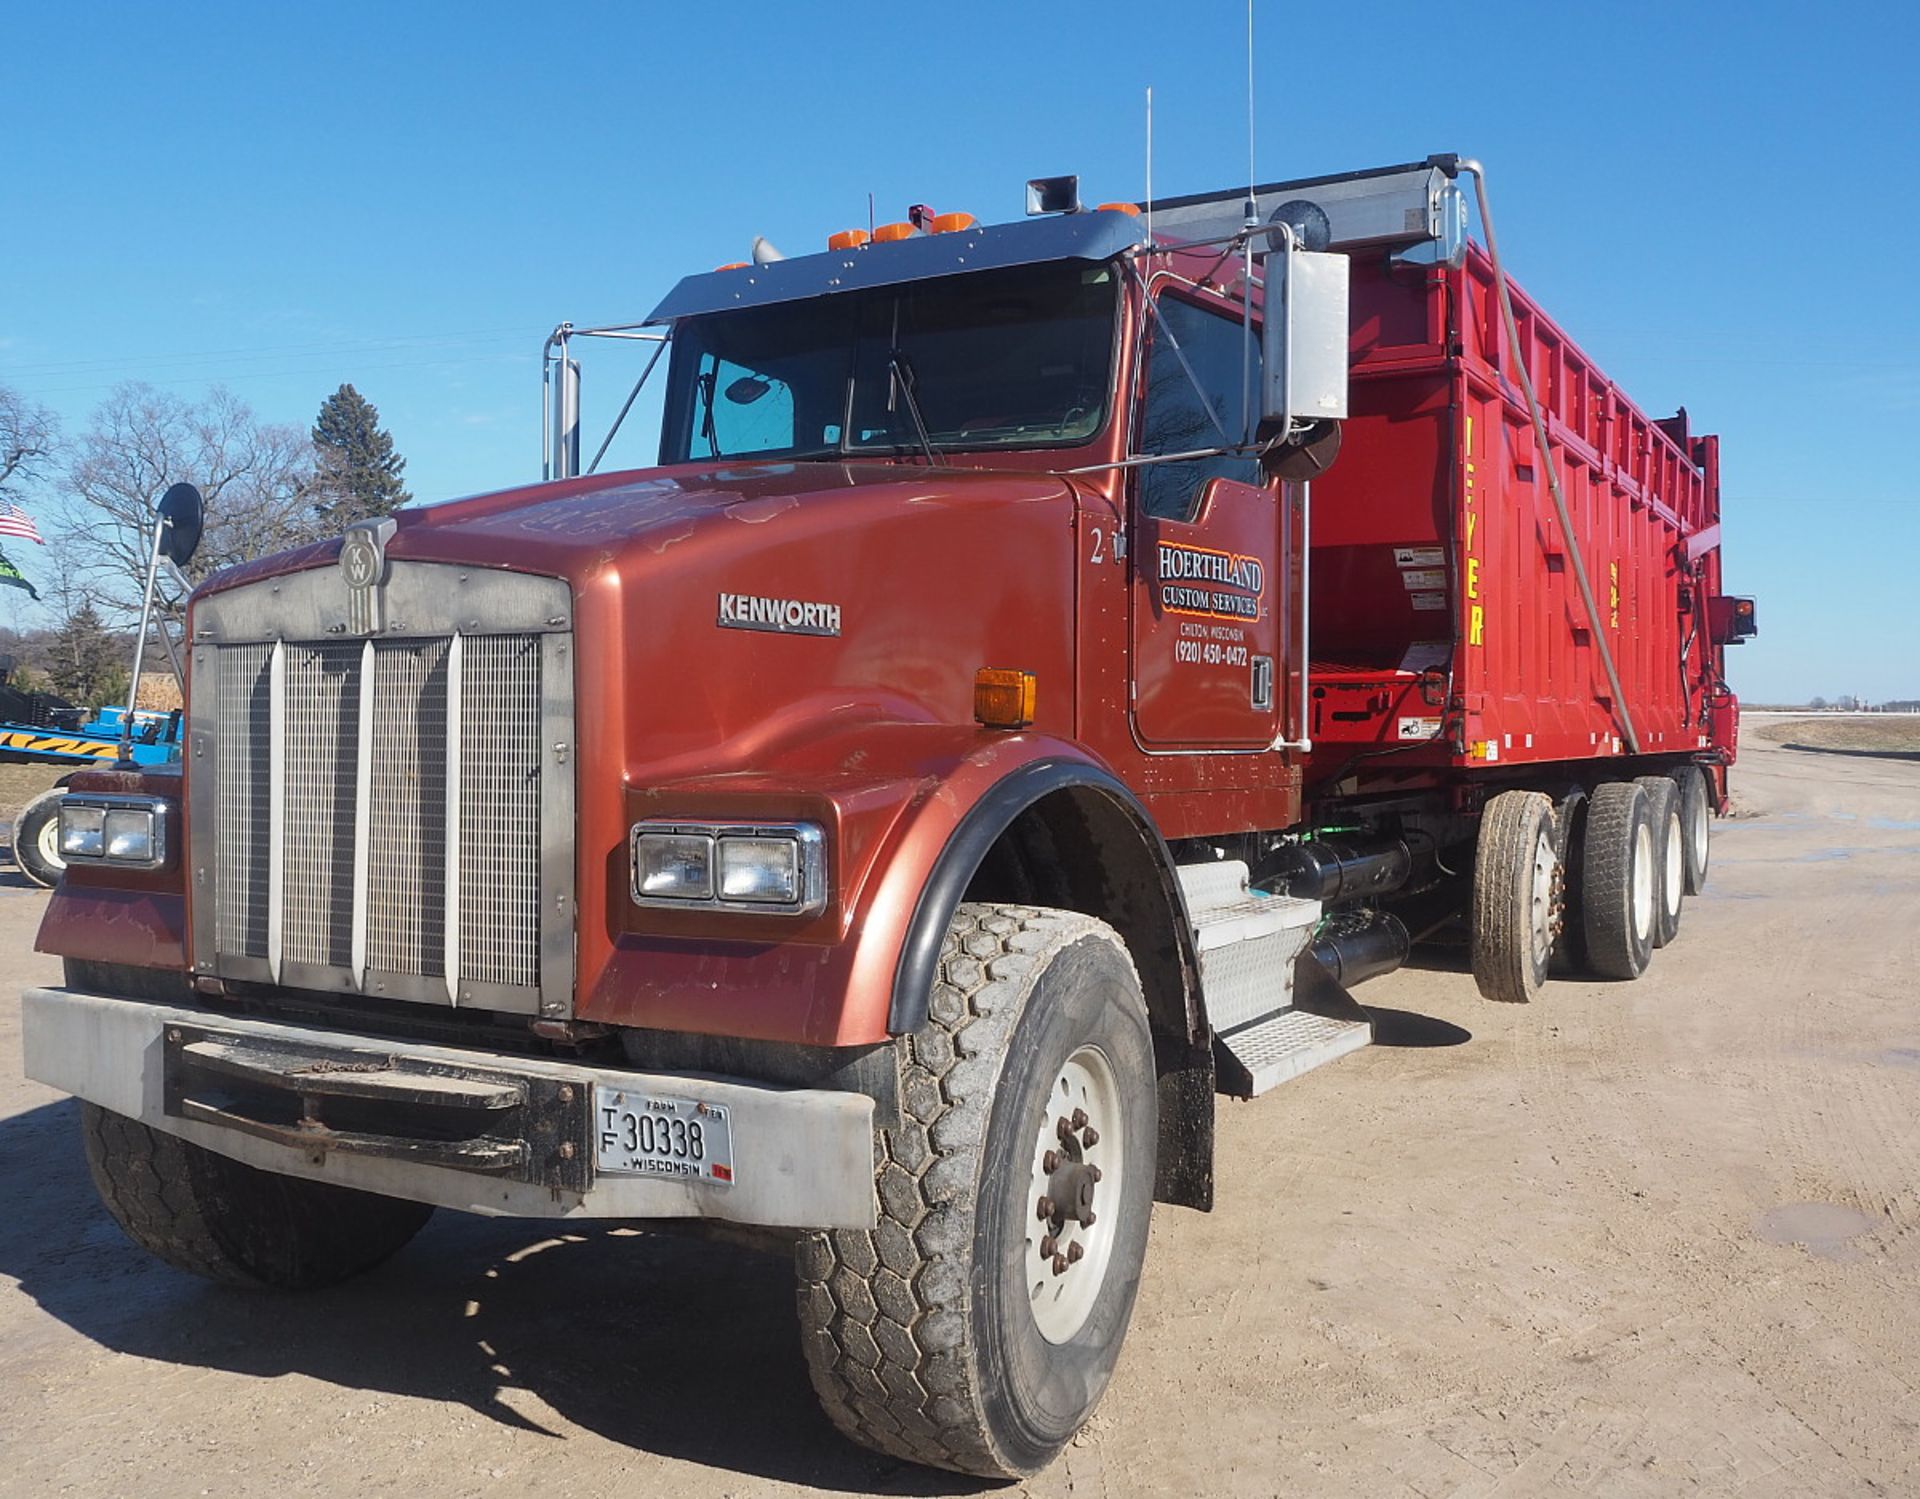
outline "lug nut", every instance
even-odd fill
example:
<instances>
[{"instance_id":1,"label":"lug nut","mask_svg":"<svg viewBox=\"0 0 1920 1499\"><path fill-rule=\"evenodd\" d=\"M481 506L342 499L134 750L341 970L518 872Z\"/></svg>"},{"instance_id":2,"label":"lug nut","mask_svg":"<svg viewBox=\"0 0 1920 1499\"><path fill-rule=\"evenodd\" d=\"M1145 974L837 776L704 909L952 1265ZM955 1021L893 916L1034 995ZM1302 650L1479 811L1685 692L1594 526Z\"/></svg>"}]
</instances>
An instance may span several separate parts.
<instances>
[{"instance_id":1,"label":"lug nut","mask_svg":"<svg viewBox=\"0 0 1920 1499\"><path fill-rule=\"evenodd\" d=\"M1058 1251L1058 1245L1056 1235L1048 1234L1041 1239L1039 1246L1039 1252L1042 1258L1049 1259L1055 1256Z\"/></svg>"},{"instance_id":2,"label":"lug nut","mask_svg":"<svg viewBox=\"0 0 1920 1499\"><path fill-rule=\"evenodd\" d=\"M1057 1276L1065 1273L1069 1263L1066 1256L1056 1254L1052 1262L1052 1273Z\"/></svg>"},{"instance_id":3,"label":"lug nut","mask_svg":"<svg viewBox=\"0 0 1920 1499\"><path fill-rule=\"evenodd\" d=\"M1068 1245L1066 1252L1066 1257L1069 1264L1078 1263L1084 1256L1084 1247L1078 1240Z\"/></svg>"},{"instance_id":4,"label":"lug nut","mask_svg":"<svg viewBox=\"0 0 1920 1499\"><path fill-rule=\"evenodd\" d=\"M1050 1174L1057 1170L1059 1162L1059 1157L1056 1151L1050 1149L1045 1152L1042 1162L1043 1170Z\"/></svg>"},{"instance_id":5,"label":"lug nut","mask_svg":"<svg viewBox=\"0 0 1920 1499\"><path fill-rule=\"evenodd\" d=\"M1086 1148L1091 1148L1097 1145L1100 1137L1095 1129L1091 1125L1083 1127L1082 1142Z\"/></svg>"},{"instance_id":6,"label":"lug nut","mask_svg":"<svg viewBox=\"0 0 1920 1499\"><path fill-rule=\"evenodd\" d=\"M1087 1209L1078 1216L1078 1221L1083 1228L1091 1228L1096 1221L1096 1215L1091 1209Z\"/></svg>"},{"instance_id":7,"label":"lug nut","mask_svg":"<svg viewBox=\"0 0 1920 1499\"><path fill-rule=\"evenodd\" d=\"M1074 1130L1080 1130L1085 1128L1088 1121L1084 1110L1076 1108L1071 1117L1071 1125Z\"/></svg>"},{"instance_id":8,"label":"lug nut","mask_svg":"<svg viewBox=\"0 0 1920 1499\"><path fill-rule=\"evenodd\" d=\"M1063 1142L1071 1138L1076 1128L1065 1117L1057 1119L1056 1132L1057 1137Z\"/></svg>"},{"instance_id":9,"label":"lug nut","mask_svg":"<svg viewBox=\"0 0 1920 1499\"><path fill-rule=\"evenodd\" d=\"M1043 1196L1038 1199L1037 1206L1037 1218L1043 1221L1051 1219L1056 1216L1055 1204L1049 1196Z\"/></svg>"},{"instance_id":10,"label":"lug nut","mask_svg":"<svg viewBox=\"0 0 1920 1499\"><path fill-rule=\"evenodd\" d=\"M1103 1178L1103 1174L1100 1168L1096 1165L1089 1165L1088 1170L1090 1174L1090 1180L1097 1185Z\"/></svg>"}]
</instances>

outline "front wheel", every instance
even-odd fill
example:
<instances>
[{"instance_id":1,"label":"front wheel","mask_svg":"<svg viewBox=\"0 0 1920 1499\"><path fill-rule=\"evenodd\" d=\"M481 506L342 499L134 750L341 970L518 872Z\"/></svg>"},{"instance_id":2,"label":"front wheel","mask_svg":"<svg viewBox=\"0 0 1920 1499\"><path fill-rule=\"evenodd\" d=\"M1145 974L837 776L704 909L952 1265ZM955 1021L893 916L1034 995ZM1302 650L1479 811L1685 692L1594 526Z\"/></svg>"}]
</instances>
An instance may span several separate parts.
<instances>
[{"instance_id":1,"label":"front wheel","mask_svg":"<svg viewBox=\"0 0 1920 1499\"><path fill-rule=\"evenodd\" d=\"M305 1290L333 1284L381 1263L405 1245L433 1214L430 1206L257 1169L88 1102L80 1103L85 1158L103 1203L130 1240L177 1268L228 1285L252 1289Z\"/></svg>"},{"instance_id":2,"label":"front wheel","mask_svg":"<svg viewBox=\"0 0 1920 1499\"><path fill-rule=\"evenodd\" d=\"M1157 1112L1153 1046L1140 984L1124 944L1107 924L1073 912L970 903L959 908L947 935L924 1029L909 1038L901 1079L902 1123L881 1133L877 1228L809 1235L797 1251L799 1312L810 1375L827 1414L853 1440L894 1457L998 1479L1033 1473L1050 1461L1090 1417L1116 1366L1144 1261L1155 1171Z\"/></svg>"},{"instance_id":3,"label":"front wheel","mask_svg":"<svg viewBox=\"0 0 1920 1499\"><path fill-rule=\"evenodd\" d=\"M15 861L29 880L44 887L51 887L64 872L65 864L59 849L59 809L66 790L56 786L35 798L19 814L13 829L13 850Z\"/></svg>"}]
</instances>

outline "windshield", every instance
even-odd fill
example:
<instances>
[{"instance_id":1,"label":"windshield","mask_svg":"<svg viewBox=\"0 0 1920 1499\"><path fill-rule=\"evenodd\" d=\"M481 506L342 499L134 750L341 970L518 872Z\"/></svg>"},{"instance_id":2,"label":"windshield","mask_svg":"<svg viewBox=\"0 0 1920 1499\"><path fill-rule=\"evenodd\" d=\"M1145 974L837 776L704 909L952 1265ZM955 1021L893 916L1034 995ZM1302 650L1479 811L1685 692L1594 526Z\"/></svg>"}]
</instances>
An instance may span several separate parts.
<instances>
[{"instance_id":1,"label":"windshield","mask_svg":"<svg viewBox=\"0 0 1920 1499\"><path fill-rule=\"evenodd\" d=\"M674 330L661 448L662 463L745 456L826 456L840 453L946 451L1078 444L1094 436L1106 422L1118 284L1112 265L1058 262L956 276L687 319Z\"/></svg>"}]
</instances>

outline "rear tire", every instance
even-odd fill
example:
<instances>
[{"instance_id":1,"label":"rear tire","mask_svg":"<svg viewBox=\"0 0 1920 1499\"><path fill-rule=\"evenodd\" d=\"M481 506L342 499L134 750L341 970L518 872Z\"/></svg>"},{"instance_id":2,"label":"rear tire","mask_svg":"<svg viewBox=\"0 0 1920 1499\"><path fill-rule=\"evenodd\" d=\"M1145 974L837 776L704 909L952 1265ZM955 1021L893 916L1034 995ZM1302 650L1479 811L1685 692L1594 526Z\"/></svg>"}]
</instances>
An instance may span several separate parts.
<instances>
[{"instance_id":1,"label":"rear tire","mask_svg":"<svg viewBox=\"0 0 1920 1499\"><path fill-rule=\"evenodd\" d=\"M1685 894L1685 861L1683 821L1679 805L1679 788L1669 776L1644 776L1636 780L1648 797L1654 834L1656 866L1658 870L1656 914L1652 939L1653 948L1663 948L1673 941L1679 928Z\"/></svg>"},{"instance_id":2,"label":"rear tire","mask_svg":"<svg viewBox=\"0 0 1920 1499\"><path fill-rule=\"evenodd\" d=\"M1598 976L1635 980L1651 962L1653 932L1658 904L1658 867L1655 861L1655 837L1646 793L1634 782L1606 782L1596 788L1589 800L1584 832L1582 911L1588 966Z\"/></svg>"},{"instance_id":3,"label":"rear tire","mask_svg":"<svg viewBox=\"0 0 1920 1499\"><path fill-rule=\"evenodd\" d=\"M65 864L59 853L58 828L58 813L65 791L64 787L55 787L34 798L20 813L13 827L13 851L15 862L30 881L44 887L52 887L64 872Z\"/></svg>"},{"instance_id":4,"label":"rear tire","mask_svg":"<svg viewBox=\"0 0 1920 1499\"><path fill-rule=\"evenodd\" d=\"M1561 923L1562 877L1552 802L1542 793L1515 790L1494 796L1483 812L1477 842L1472 900L1471 965L1480 993L1489 1000L1514 1003L1530 1002L1545 982Z\"/></svg>"},{"instance_id":5,"label":"rear tire","mask_svg":"<svg viewBox=\"0 0 1920 1499\"><path fill-rule=\"evenodd\" d=\"M177 1268L227 1285L255 1289L305 1290L332 1284L378 1265L404 1246L432 1216L430 1206L259 1170L85 1101L81 1102L81 1124L88 1165L100 1197L114 1219L133 1242Z\"/></svg>"},{"instance_id":6,"label":"rear tire","mask_svg":"<svg viewBox=\"0 0 1920 1499\"><path fill-rule=\"evenodd\" d=\"M1053 1459L1090 1416L1110 1378L1128 1325L1144 1259L1155 1175L1157 1108L1153 1045L1140 984L1122 941L1104 922L1065 910L962 904L947 934L924 1028L909 1038L901 1076L902 1124L881 1134L876 1229L809 1234L796 1249L799 1313L810 1376L827 1415L855 1442L895 1457L975 1475L1005 1479L1035 1472Z\"/></svg>"},{"instance_id":7,"label":"rear tire","mask_svg":"<svg viewBox=\"0 0 1920 1499\"><path fill-rule=\"evenodd\" d=\"M1678 788L1685 853L1685 894L1698 895L1704 890L1709 866L1712 814L1712 802L1705 773L1698 765L1688 764L1675 771L1673 778Z\"/></svg>"}]
</instances>

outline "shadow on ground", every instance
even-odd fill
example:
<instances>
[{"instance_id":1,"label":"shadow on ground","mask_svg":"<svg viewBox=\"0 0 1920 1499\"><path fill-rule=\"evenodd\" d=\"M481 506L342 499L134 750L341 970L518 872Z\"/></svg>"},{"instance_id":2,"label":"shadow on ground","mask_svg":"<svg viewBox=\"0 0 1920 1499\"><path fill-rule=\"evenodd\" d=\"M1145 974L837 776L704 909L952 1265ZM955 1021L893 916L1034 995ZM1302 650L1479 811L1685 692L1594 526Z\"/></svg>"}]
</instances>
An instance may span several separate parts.
<instances>
[{"instance_id":1,"label":"shadow on ground","mask_svg":"<svg viewBox=\"0 0 1920 1499\"><path fill-rule=\"evenodd\" d=\"M980 1492L980 1483L879 1458L847 1443L818 1411L804 1367L794 1316L792 1270L785 1257L697 1239L602 1227L575 1229L441 1212L394 1261L344 1286L298 1296L228 1291L173 1270L130 1245L97 1202L80 1150L76 1104L64 1100L0 1121L0 1200L16 1206L0 1217L0 1269L46 1312L103 1347L149 1359L266 1377L295 1371L338 1386L457 1403L513 1427L563 1441L564 1437L513 1406L511 1392L524 1389L577 1425L624 1445L732 1471L849 1492L944 1495Z\"/></svg>"},{"instance_id":2,"label":"shadow on ground","mask_svg":"<svg viewBox=\"0 0 1920 1499\"><path fill-rule=\"evenodd\" d=\"M1813 754L1913 762L1920 762L1920 750L1909 750L1824 746L1789 741L1780 746L1787 750Z\"/></svg>"},{"instance_id":3,"label":"shadow on ground","mask_svg":"<svg viewBox=\"0 0 1920 1499\"><path fill-rule=\"evenodd\" d=\"M1473 1033L1462 1027L1436 1017L1401 1010L1364 1006L1374 1025L1373 1045L1406 1048L1425 1048L1457 1046L1473 1040Z\"/></svg>"}]
</instances>

